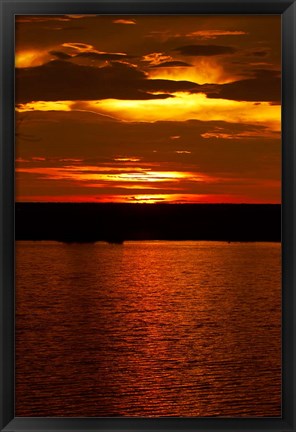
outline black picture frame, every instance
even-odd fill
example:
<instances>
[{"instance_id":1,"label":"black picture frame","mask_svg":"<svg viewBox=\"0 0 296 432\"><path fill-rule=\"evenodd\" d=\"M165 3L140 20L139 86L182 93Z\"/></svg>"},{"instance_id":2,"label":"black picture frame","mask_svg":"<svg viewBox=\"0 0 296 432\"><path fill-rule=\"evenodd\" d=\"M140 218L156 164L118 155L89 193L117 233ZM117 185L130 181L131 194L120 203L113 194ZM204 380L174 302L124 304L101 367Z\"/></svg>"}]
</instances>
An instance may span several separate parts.
<instances>
[{"instance_id":1,"label":"black picture frame","mask_svg":"<svg viewBox=\"0 0 296 432\"><path fill-rule=\"evenodd\" d=\"M0 0L1 28L0 48L1 80L0 128L1 136L0 215L0 361L0 427L2 432L25 431L130 431L210 431L214 432L230 430L237 431L296 431L296 368L295 318L296 304L295 285L296 257L295 252L296 242L295 219L296 215L295 182L296 159L295 138L295 112L296 88L295 84L296 40L296 0L200 0L102 0L63 0L59 1L47 0ZM14 19L17 14L35 15L46 14L176 14L280 14L282 18L282 206L282 308L283 315L282 338L282 418L107 418L23 418L14 416L14 204Z\"/></svg>"}]
</instances>

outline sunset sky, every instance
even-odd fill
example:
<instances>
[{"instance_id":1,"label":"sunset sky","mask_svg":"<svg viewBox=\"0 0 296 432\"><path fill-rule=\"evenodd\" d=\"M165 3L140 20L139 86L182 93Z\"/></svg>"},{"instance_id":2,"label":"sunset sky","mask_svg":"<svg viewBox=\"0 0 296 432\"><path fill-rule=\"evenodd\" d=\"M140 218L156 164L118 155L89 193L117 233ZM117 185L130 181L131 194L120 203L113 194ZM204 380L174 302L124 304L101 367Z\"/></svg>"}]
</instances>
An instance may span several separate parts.
<instances>
[{"instance_id":1,"label":"sunset sky","mask_svg":"<svg viewBox=\"0 0 296 432\"><path fill-rule=\"evenodd\" d=\"M205 15L177 16L43 15L39 16L17 16L16 21L16 201L99 202L151 203L160 202L185 203L281 203L281 127L280 121L281 75L281 16L226 16Z\"/></svg>"}]
</instances>

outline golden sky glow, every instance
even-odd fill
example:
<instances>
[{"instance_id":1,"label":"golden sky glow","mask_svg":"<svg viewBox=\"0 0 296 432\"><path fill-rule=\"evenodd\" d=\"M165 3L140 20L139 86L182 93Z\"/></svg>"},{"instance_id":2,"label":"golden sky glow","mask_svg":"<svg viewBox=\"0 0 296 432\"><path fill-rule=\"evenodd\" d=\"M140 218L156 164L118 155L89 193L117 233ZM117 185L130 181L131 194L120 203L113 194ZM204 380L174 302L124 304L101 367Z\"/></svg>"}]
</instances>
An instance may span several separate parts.
<instances>
[{"instance_id":1,"label":"golden sky glow","mask_svg":"<svg viewBox=\"0 0 296 432\"><path fill-rule=\"evenodd\" d=\"M162 202L190 203L195 202L280 202L281 177L281 104L280 85L281 81L280 16L118 16L67 15L63 16L24 16L16 18L16 185L17 201L76 201L153 203Z\"/></svg>"},{"instance_id":2,"label":"golden sky glow","mask_svg":"<svg viewBox=\"0 0 296 432\"><path fill-rule=\"evenodd\" d=\"M17 51L15 57L15 64L17 68L25 68L30 67L39 66L49 61L51 56L48 53L41 50L35 50L31 49L33 50L25 50Z\"/></svg>"},{"instance_id":3,"label":"golden sky glow","mask_svg":"<svg viewBox=\"0 0 296 432\"><path fill-rule=\"evenodd\" d=\"M80 101L78 104L71 101L39 101L20 105L16 110L21 112L32 111L63 111L80 110L102 114L107 114L118 120L132 122L178 121L185 121L189 118L192 119L210 121L227 121L231 123L245 122L247 123L268 125L269 128L278 131L280 130L281 107L278 105L272 105L267 102L256 103L252 102L226 100L220 99L207 99L205 94L190 95L183 93L175 93L174 98L138 101L130 100L107 99L99 101Z\"/></svg>"},{"instance_id":4,"label":"golden sky glow","mask_svg":"<svg viewBox=\"0 0 296 432\"><path fill-rule=\"evenodd\" d=\"M262 124L267 124L276 130L280 130L280 119L281 111L280 106L262 102L259 105L252 102L246 102L218 99L207 99L205 94L190 95L183 93L176 93L174 98L166 99L142 101L108 99L101 101L94 101L90 103L85 103L89 106L90 110L110 114L121 120L130 121L148 122L161 120L166 121L185 121L189 118L192 119L209 121L218 120L227 121L231 123L246 122Z\"/></svg>"},{"instance_id":5,"label":"golden sky glow","mask_svg":"<svg viewBox=\"0 0 296 432\"><path fill-rule=\"evenodd\" d=\"M226 72L220 62L214 59L208 58L199 58L191 60L191 67L184 67L180 66L176 67L164 67L164 66L152 69L149 72L149 77L155 79L182 80L194 82L201 84L211 83L222 84L235 81L241 77L237 74L233 76ZM169 57L164 60L167 61L173 61L173 57ZM161 64L161 60L153 65L155 66Z\"/></svg>"}]
</instances>

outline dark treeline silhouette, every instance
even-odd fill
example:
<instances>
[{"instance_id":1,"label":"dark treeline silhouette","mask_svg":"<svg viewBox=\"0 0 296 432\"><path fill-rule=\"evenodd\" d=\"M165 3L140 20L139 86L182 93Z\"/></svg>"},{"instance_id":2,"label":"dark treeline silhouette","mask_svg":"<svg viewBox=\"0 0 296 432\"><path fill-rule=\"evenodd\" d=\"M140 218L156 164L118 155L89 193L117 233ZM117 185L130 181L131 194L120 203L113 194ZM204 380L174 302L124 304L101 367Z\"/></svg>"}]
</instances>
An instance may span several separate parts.
<instances>
[{"instance_id":1,"label":"dark treeline silhouette","mask_svg":"<svg viewBox=\"0 0 296 432\"><path fill-rule=\"evenodd\" d=\"M279 242L281 238L281 205L220 204L107 204L85 203L16 203L16 240L54 240L70 242L83 242L106 241L113 243L120 243L126 240L210 240L233 241L274 241Z\"/></svg>"}]
</instances>

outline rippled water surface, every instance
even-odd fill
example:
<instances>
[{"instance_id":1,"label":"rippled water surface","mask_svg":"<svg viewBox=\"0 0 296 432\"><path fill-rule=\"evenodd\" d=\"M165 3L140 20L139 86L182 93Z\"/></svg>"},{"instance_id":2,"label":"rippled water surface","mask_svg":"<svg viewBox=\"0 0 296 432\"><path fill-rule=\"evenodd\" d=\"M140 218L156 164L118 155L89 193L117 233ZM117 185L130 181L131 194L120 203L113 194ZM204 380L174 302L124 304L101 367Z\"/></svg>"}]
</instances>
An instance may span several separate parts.
<instances>
[{"instance_id":1,"label":"rippled water surface","mask_svg":"<svg viewBox=\"0 0 296 432\"><path fill-rule=\"evenodd\" d=\"M152 242L127 242L122 245L112 245L104 243L86 244L67 244L51 242L17 242L16 249L16 416L132 416L144 417L175 416L186 417L231 416L281 416L281 246L277 243L176 242L156 241Z\"/></svg>"}]
</instances>

